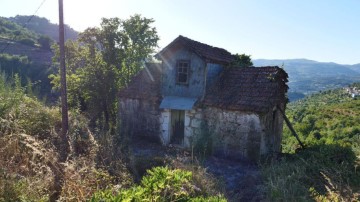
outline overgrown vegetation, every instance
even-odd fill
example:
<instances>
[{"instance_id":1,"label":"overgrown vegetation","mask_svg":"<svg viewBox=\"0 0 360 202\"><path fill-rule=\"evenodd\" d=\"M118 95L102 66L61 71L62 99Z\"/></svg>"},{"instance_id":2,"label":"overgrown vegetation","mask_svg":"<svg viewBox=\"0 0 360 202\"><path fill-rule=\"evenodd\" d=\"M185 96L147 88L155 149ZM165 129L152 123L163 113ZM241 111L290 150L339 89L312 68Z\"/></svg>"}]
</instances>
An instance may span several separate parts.
<instances>
[{"instance_id":1,"label":"overgrown vegetation","mask_svg":"<svg viewBox=\"0 0 360 202\"><path fill-rule=\"evenodd\" d=\"M200 128L201 128L191 141L192 147L192 156L194 156L194 155L200 158L200 159L204 159L210 155L212 154L213 150L212 151L214 142L216 142L217 141L213 139L217 136L215 136L211 133L207 122L203 121L202 123L201 121Z\"/></svg>"},{"instance_id":2,"label":"overgrown vegetation","mask_svg":"<svg viewBox=\"0 0 360 202\"><path fill-rule=\"evenodd\" d=\"M115 194L112 193L112 190L108 190L95 193L90 201L96 202L103 201L199 201L211 201L222 202L227 200L221 196L209 196L203 195L202 190L195 185L194 182L192 173L188 171L177 169L170 169L167 167L156 167L147 171L147 175L144 176L141 181L140 184L129 189L121 190Z\"/></svg>"},{"instance_id":3,"label":"overgrown vegetation","mask_svg":"<svg viewBox=\"0 0 360 202\"><path fill-rule=\"evenodd\" d=\"M285 153L279 160L268 164L264 164L263 169L268 196L269 200L276 201L356 201L360 200L360 174L357 170L360 164L359 158L360 154L359 146L360 140L359 126L360 120L360 100L351 98L349 94L342 89L336 89L315 94L299 101L289 104L287 111L287 115L294 124L295 130L299 133L300 139L304 141L306 149L300 149L295 139L287 128L284 128L283 144L283 149Z\"/></svg>"},{"instance_id":4,"label":"overgrown vegetation","mask_svg":"<svg viewBox=\"0 0 360 202\"><path fill-rule=\"evenodd\" d=\"M59 109L46 107L35 98L25 95L25 88L21 87L19 77L15 76L13 80L6 79L5 75L1 72L0 77L0 195L0 201L48 201L51 194L54 180L54 174L57 168L58 148L58 134L61 125L61 121ZM91 196L94 191L111 186L115 183L124 186L131 182L131 178L124 168L121 172L123 175L110 176L107 171L98 167L96 161L98 153L98 145L92 134L83 122L83 118L75 112L71 112L70 116L72 130L69 134L71 141L72 148L70 156L65 164L65 182L61 194L62 200L85 200Z\"/></svg>"},{"instance_id":5,"label":"overgrown vegetation","mask_svg":"<svg viewBox=\"0 0 360 202\"><path fill-rule=\"evenodd\" d=\"M148 171L148 175L144 177L139 185L133 185L132 178L124 163L119 160L111 159L111 164L105 163L106 156L113 152L100 147L98 142L88 128L86 119L75 110L70 113L70 119L71 129L69 134L71 145L71 152L65 164L65 181L59 201L87 200L98 201L148 200L157 201L226 201L217 190L215 181L200 166L187 165L175 160L171 164L173 168L163 167L158 167ZM59 132L61 126L59 109L46 107L35 98L25 95L25 88L21 87L19 77L15 76L13 80L7 80L3 73L0 77L0 173L0 201L48 201L51 194L54 181L54 171L57 167Z\"/></svg>"},{"instance_id":6,"label":"overgrown vegetation","mask_svg":"<svg viewBox=\"0 0 360 202\"><path fill-rule=\"evenodd\" d=\"M289 104L287 108L287 115L292 123L294 123L294 127L306 145L329 144L338 144L342 146L352 146L355 150L360 144L360 100L351 98L351 97L344 89L335 89L311 95L304 99ZM296 140L291 134L288 128L284 127L284 133L283 152L294 152L296 148ZM360 84L352 84L356 86Z\"/></svg>"},{"instance_id":7,"label":"overgrown vegetation","mask_svg":"<svg viewBox=\"0 0 360 202\"><path fill-rule=\"evenodd\" d=\"M237 54L233 55L233 56L235 60L234 60L231 65L239 67L249 67L253 66L253 61L252 63L251 57L250 55L242 54Z\"/></svg>"},{"instance_id":8,"label":"overgrown vegetation","mask_svg":"<svg viewBox=\"0 0 360 202\"><path fill-rule=\"evenodd\" d=\"M141 15L133 15L129 19L123 20L116 18L103 19L100 27L89 28L79 35L79 41L68 41L66 44L66 56L68 89L68 94L70 107L77 107L87 114L90 120L91 127L99 127L105 130L114 129L116 124L117 104L117 92L122 88L126 86L132 76L138 72L143 66L144 62L148 59L153 52L159 38L155 28L151 26L154 21L140 16ZM51 75L52 83L55 89L60 88L60 77L58 73ZM60 57L56 48L55 61Z\"/></svg>"},{"instance_id":9,"label":"overgrown vegetation","mask_svg":"<svg viewBox=\"0 0 360 202\"><path fill-rule=\"evenodd\" d=\"M350 148L337 145L315 145L294 154L282 156L278 161L264 167L263 169L265 178L266 192L271 201L358 201L360 196L359 192L360 176L357 170L359 164L358 159Z\"/></svg>"},{"instance_id":10,"label":"overgrown vegetation","mask_svg":"<svg viewBox=\"0 0 360 202\"><path fill-rule=\"evenodd\" d=\"M47 77L53 72L52 68L47 65L38 63L32 63L27 56L23 56L4 54L0 54L0 71L4 72L5 74L9 76L17 74L19 76L22 87L27 85L32 87L29 88L27 93L33 94L39 97L44 97L49 96L51 90L50 79Z\"/></svg>"},{"instance_id":11,"label":"overgrown vegetation","mask_svg":"<svg viewBox=\"0 0 360 202\"><path fill-rule=\"evenodd\" d=\"M207 130L193 139L194 151L190 156L174 156L156 160L157 162L166 161L166 167L157 167L150 169L137 185L129 171L128 159L130 154L119 150L122 136L114 136L115 132L117 105L116 92L127 84L131 77L138 72L155 48L158 40L156 29L151 26L154 20L135 15L125 21L118 18L103 19L100 27L90 28L80 34L79 40L67 42L66 56L70 113L70 125L69 138L72 149L64 166L64 183L59 201L227 201L222 195L225 191L218 179L208 173L204 167L196 161L195 154L203 158L211 152L212 136ZM300 150L294 137L284 127L283 148L284 154L275 160L262 164L265 189L269 201L360 201L360 177L358 172L360 149L360 100L352 98L341 89L337 89L316 94L288 105L287 114L307 148ZM34 63L28 57L3 54L0 57L1 70L0 79L0 201L48 201L54 189L54 178L59 167L59 133L61 125L60 109L56 107L47 107L32 95L38 85L41 93L50 91L47 75L54 72L47 67ZM0 42L8 41L46 50L50 48L51 41L49 37L39 35L3 18L0 18ZM238 66L252 66L250 55L236 54ZM149 159L137 159L136 165L144 169L157 165ZM56 90L59 86L59 74L53 74L50 78ZM58 51L55 46L54 65L58 56ZM27 17L20 17L12 19L22 21ZM359 88L360 84L354 84Z\"/></svg>"},{"instance_id":12,"label":"overgrown vegetation","mask_svg":"<svg viewBox=\"0 0 360 202\"><path fill-rule=\"evenodd\" d=\"M153 51L158 39L155 28L149 26L154 21L136 15L127 20L121 20L117 18L103 20L100 28L91 28L82 33L79 41L68 41L66 51L67 58L70 113L70 130L68 135L71 147L68 158L64 164L59 165L59 133L61 129L61 115L58 107L47 107L34 96L34 83L28 81L29 74L38 74L32 67L33 63L26 56L6 55L1 56L2 69L0 86L0 201L48 201L54 192L56 176L60 167L64 169L63 176L64 181L61 190L59 201L84 201L104 195L108 196L107 200L113 201L115 196L134 200L147 198L157 201L180 200L185 201L225 201L218 190L215 178L207 174L206 170L198 166L186 165L174 160L171 169L167 167L154 168L149 175L145 176L139 185L134 183L127 164L128 154L118 152L119 144L114 137L116 120L116 92L127 84L132 75L139 71L145 61ZM54 85L58 87L58 75L50 76ZM48 49L48 40L44 38L38 42ZM54 53L58 56L56 47ZM8 38L14 37L8 34Z\"/></svg>"}]
</instances>

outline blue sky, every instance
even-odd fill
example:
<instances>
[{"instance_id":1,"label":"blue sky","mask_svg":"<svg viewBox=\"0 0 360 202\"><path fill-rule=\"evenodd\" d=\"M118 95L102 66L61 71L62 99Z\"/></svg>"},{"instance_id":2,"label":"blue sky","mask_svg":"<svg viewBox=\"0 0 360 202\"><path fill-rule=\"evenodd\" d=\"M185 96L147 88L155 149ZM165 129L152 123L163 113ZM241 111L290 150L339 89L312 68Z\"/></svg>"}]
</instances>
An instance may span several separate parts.
<instances>
[{"instance_id":1,"label":"blue sky","mask_svg":"<svg viewBox=\"0 0 360 202\"><path fill-rule=\"evenodd\" d=\"M351 64L360 63L360 1L356 0L229 0L216 1L204 0L81 0L64 0L65 22L75 29L81 31L88 27L98 26L102 17L119 17L124 19L136 13L148 18L153 18L159 35L161 39L159 43L160 48L165 46L180 34L198 41L226 49L233 53L244 53L252 55L252 59L282 59L305 58L325 62L335 62L343 64ZM0 0L0 16L10 17L17 14L32 15L39 6L43 0ZM42 7L38 11L37 15L48 18L51 22L58 23L58 0L46 0Z\"/></svg>"}]
</instances>

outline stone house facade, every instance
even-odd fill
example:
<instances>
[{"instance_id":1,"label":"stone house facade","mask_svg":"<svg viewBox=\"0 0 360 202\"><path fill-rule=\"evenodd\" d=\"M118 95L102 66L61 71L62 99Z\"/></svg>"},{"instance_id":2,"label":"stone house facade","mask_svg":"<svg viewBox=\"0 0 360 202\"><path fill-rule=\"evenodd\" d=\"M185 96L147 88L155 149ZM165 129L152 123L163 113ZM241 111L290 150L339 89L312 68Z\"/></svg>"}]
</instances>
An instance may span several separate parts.
<instances>
[{"instance_id":1,"label":"stone house facade","mask_svg":"<svg viewBox=\"0 0 360 202\"><path fill-rule=\"evenodd\" d=\"M131 137L148 138L160 141L163 145L176 144L186 148L191 148L199 141L207 138L211 139L209 147L214 154L235 158L256 160L263 155L280 152L280 146L282 133L283 119L279 110L284 110L287 101L286 94L288 88L286 84L287 80L287 73L279 67L249 67L243 68L231 66L234 58L228 51L195 41L185 37L180 36L159 52L156 56L162 63L150 63L134 77L127 87L119 92L119 103L120 133L126 134Z\"/></svg>"}]
</instances>

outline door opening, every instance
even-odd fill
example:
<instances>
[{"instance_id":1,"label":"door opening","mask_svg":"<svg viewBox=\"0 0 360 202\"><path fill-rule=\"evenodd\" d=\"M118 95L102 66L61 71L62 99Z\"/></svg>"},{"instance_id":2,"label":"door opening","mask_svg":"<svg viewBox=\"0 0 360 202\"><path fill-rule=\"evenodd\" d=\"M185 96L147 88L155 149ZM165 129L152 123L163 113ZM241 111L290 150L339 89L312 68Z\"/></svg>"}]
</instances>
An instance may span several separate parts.
<instances>
[{"instance_id":1,"label":"door opening","mask_svg":"<svg viewBox=\"0 0 360 202\"><path fill-rule=\"evenodd\" d=\"M183 110L171 110L171 126L172 130L170 142L173 144L178 144L183 145L184 137L184 129L185 111Z\"/></svg>"}]
</instances>

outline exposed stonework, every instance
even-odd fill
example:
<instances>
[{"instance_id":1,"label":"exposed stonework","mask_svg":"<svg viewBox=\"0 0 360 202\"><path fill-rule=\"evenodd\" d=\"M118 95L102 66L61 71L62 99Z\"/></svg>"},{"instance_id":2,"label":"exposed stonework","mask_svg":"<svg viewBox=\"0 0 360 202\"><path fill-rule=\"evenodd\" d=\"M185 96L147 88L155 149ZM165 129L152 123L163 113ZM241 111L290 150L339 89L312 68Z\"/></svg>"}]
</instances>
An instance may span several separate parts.
<instances>
[{"instance_id":1,"label":"exposed stonework","mask_svg":"<svg viewBox=\"0 0 360 202\"><path fill-rule=\"evenodd\" d=\"M261 127L260 120L258 116L254 114L234 111L228 111L215 108L207 108L206 111L206 118L209 129L209 131L212 135L214 139L213 144L213 150L215 154L222 155L229 157L239 158L243 158L247 157L254 158L258 157L261 152L260 150L261 138L264 135Z\"/></svg>"},{"instance_id":2,"label":"exposed stonework","mask_svg":"<svg viewBox=\"0 0 360 202\"><path fill-rule=\"evenodd\" d=\"M201 131L201 126L203 119L203 117L202 110L198 108L197 110L192 110L186 111L185 116L185 125L184 142L184 146L188 148L192 147L196 138L195 135L200 133Z\"/></svg>"}]
</instances>

